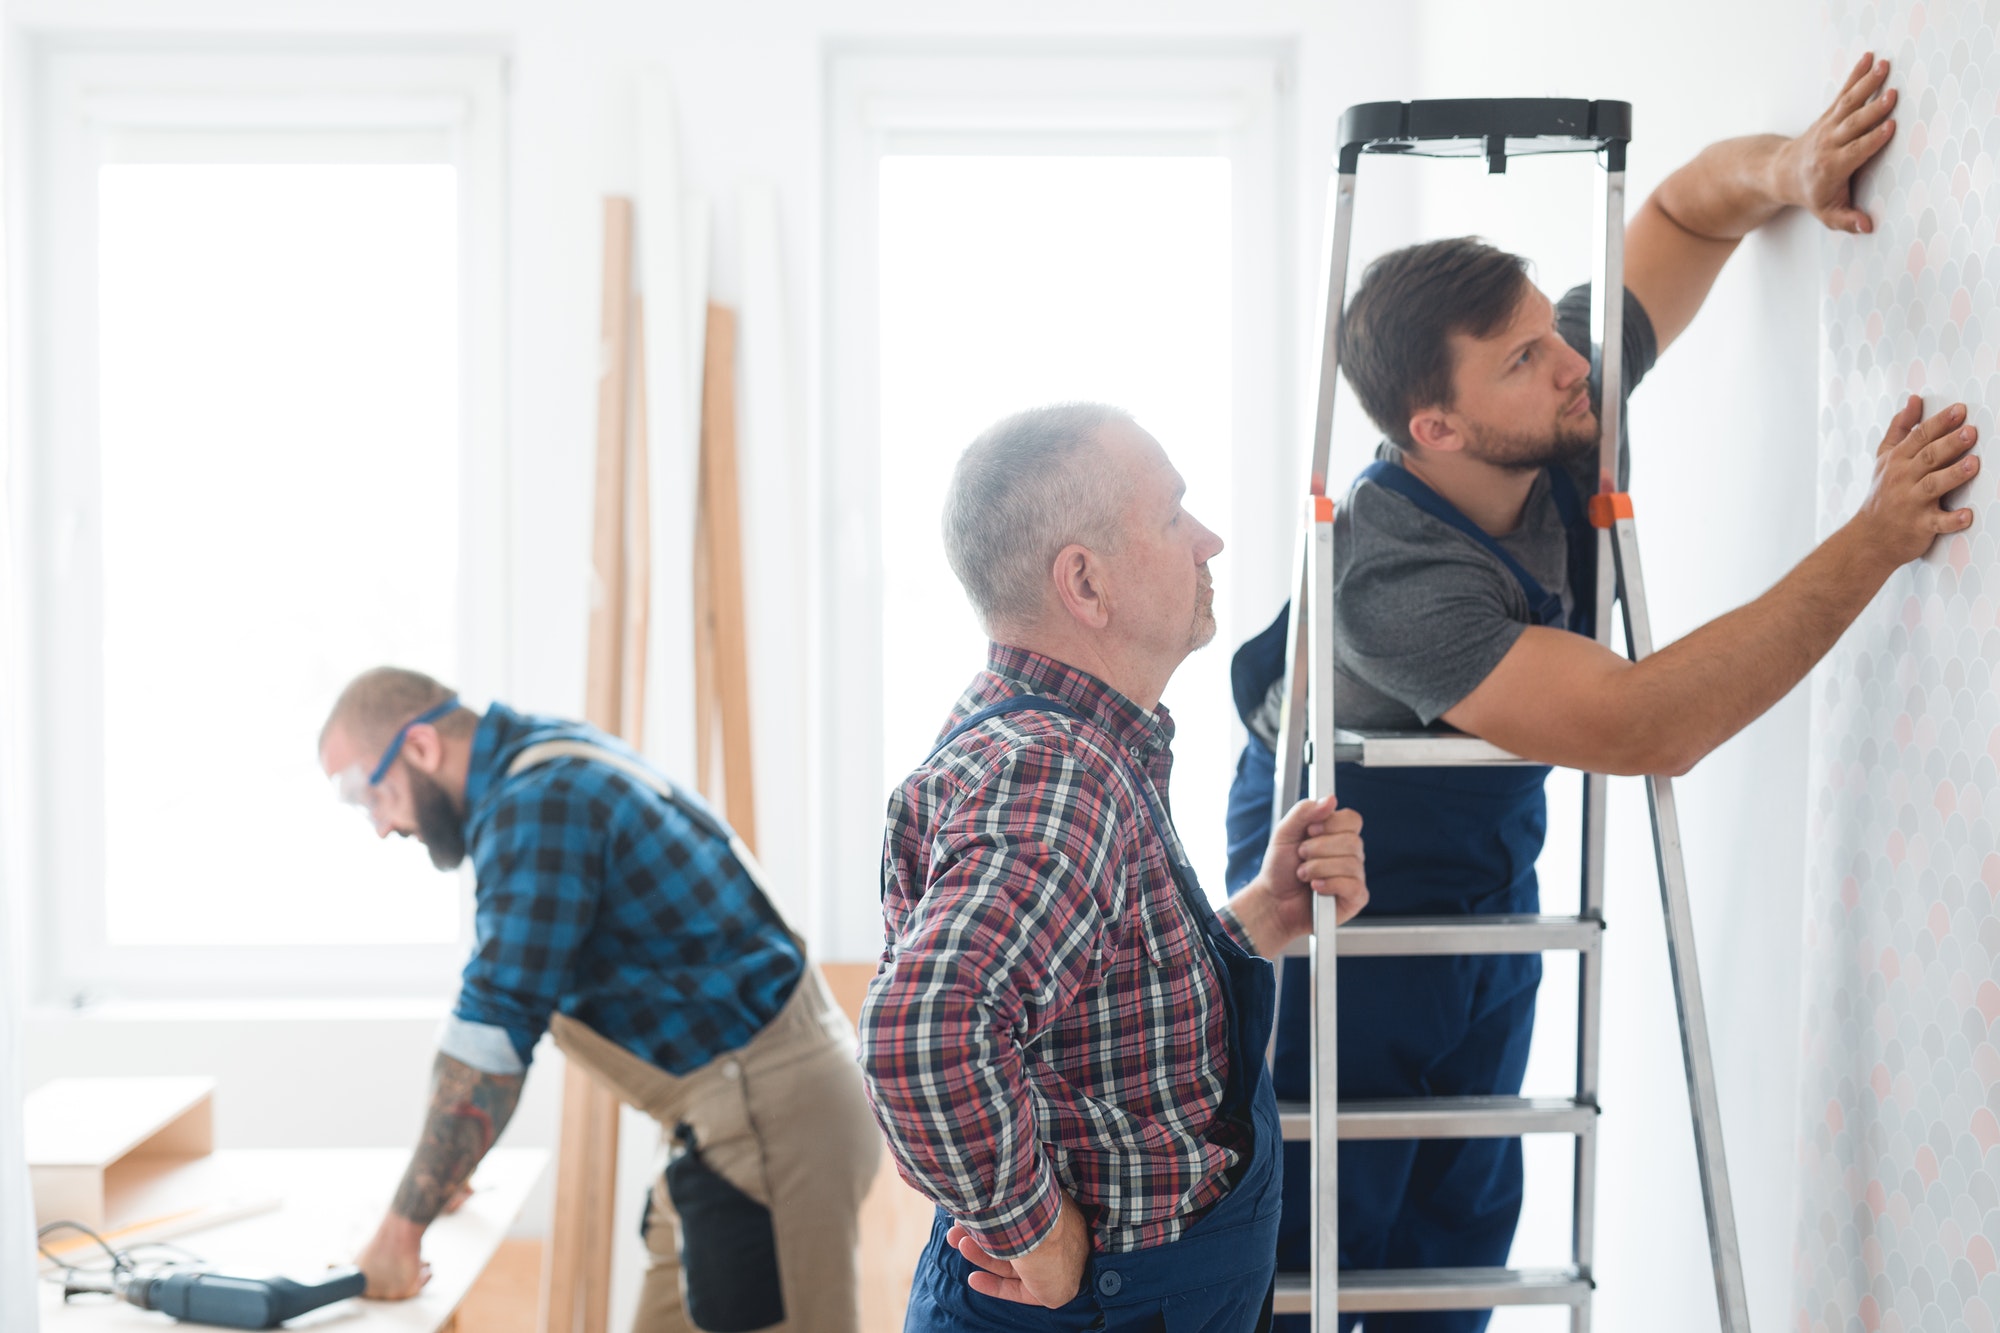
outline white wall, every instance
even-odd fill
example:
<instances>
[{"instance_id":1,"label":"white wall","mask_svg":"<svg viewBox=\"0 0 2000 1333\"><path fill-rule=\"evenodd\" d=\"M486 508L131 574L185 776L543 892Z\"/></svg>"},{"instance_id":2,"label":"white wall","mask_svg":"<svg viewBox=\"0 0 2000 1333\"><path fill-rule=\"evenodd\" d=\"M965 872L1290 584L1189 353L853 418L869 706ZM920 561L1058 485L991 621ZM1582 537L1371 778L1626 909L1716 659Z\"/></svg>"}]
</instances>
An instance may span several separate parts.
<instances>
[{"instance_id":1,"label":"white wall","mask_svg":"<svg viewBox=\"0 0 2000 1333\"><path fill-rule=\"evenodd\" d=\"M1637 391L1632 403L1633 479L1656 642L1664 643L1761 593L1812 546L1816 419L1818 224L1794 214L1748 240L1728 266L1700 317ZM1787 1323L1792 1248L1807 701L1799 690L1676 784L1754 1324L1769 1329ZM1798 132L1821 110L1815 8L1803 0L1607 6L1547 1L1498 7L1467 0L1426 0L1417 96L1552 95L1629 100L1635 105L1627 199L1634 208L1664 175L1716 139L1760 131ZM1637 783L1615 783L1612 801L1599 1201L1598 1326L1621 1330L1698 1330L1717 1326L1643 795ZM1482 232L1538 261L1541 285L1554 292L1586 277L1590 265L1591 169L1516 161L1505 185L1470 166L1451 195L1431 189L1421 205L1425 235ZM1545 985L1531 1087L1569 1086L1574 1002L1554 984ZM1574 883L1573 845L1554 809L1547 878ZM1540 200L1527 180L1546 167L1560 197Z\"/></svg>"}]
</instances>

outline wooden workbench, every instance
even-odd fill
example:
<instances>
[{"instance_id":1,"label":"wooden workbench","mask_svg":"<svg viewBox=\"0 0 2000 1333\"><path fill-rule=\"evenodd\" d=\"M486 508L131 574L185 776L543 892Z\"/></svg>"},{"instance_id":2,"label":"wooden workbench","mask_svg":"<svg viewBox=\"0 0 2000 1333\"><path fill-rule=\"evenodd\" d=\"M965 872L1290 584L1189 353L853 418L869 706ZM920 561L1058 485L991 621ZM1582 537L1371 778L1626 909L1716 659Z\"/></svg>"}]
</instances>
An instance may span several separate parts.
<instances>
[{"instance_id":1,"label":"wooden workbench","mask_svg":"<svg viewBox=\"0 0 2000 1333\"><path fill-rule=\"evenodd\" d=\"M281 1200L277 1208L175 1239L215 1268L244 1275L281 1274L302 1280L327 1265L347 1262L373 1233L409 1159L408 1149L337 1149L333 1150L238 1150L213 1153L148 1182L146 1202L161 1214L223 1200ZM343 1301L291 1321L285 1329L334 1328L361 1333L439 1333L452 1327L454 1313L499 1246L548 1162L546 1150L501 1148L491 1152L474 1175L474 1195L456 1214L438 1219L424 1239L424 1252L434 1275L422 1295L405 1302ZM44 1333L83 1333L194 1328L102 1296L80 1296L64 1305L58 1287L47 1285L39 1307Z\"/></svg>"}]
</instances>

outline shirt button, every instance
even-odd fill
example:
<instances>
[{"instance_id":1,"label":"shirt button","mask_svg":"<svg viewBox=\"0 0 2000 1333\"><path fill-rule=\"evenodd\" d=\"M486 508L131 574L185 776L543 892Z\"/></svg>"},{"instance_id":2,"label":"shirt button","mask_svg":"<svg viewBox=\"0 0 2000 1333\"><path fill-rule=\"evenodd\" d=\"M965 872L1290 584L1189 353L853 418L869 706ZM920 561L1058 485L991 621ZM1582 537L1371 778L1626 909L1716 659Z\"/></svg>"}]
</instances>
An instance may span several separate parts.
<instances>
[{"instance_id":1,"label":"shirt button","mask_svg":"<svg viewBox=\"0 0 2000 1333\"><path fill-rule=\"evenodd\" d=\"M1097 1278L1096 1285L1098 1293L1105 1297L1116 1297L1122 1289L1123 1282L1121 1274L1116 1271L1107 1269L1100 1272Z\"/></svg>"}]
</instances>

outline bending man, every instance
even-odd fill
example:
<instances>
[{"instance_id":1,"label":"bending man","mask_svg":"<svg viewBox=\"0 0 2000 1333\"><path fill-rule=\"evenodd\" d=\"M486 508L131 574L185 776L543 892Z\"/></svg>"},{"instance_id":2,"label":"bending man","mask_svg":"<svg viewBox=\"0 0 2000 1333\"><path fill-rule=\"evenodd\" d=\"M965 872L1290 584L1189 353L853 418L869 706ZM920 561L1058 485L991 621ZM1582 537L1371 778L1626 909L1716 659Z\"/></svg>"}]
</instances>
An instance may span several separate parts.
<instances>
[{"instance_id":1,"label":"bending man","mask_svg":"<svg viewBox=\"0 0 2000 1333\"><path fill-rule=\"evenodd\" d=\"M1183 508L1181 481L1158 444L1121 412L1084 403L1027 411L994 425L964 452L953 476L945 520L947 554L992 639L987 665L954 705L933 753L892 795L884 855L885 953L863 1009L861 1057L871 1099L902 1174L940 1209L915 1279L906 1329L1154 1329L1171 1303L1177 1329L1243 1333L1268 1319L1277 1214L1277 1114L1263 1060L1274 982L1268 958L1310 927L1312 892L1332 893L1348 916L1366 899L1355 816L1302 802L1277 830L1259 875L1218 913L1203 894L1166 813L1173 721L1157 701L1177 665L1215 634L1208 563L1222 543Z\"/></svg>"},{"instance_id":2,"label":"bending man","mask_svg":"<svg viewBox=\"0 0 2000 1333\"><path fill-rule=\"evenodd\" d=\"M660 1122L671 1155L653 1187L643 1230L650 1257L634 1333L747 1333L764 1328L852 1333L858 1328L857 1214L881 1154L852 1057L852 1029L830 1002L801 942L772 905L751 855L701 800L667 783L622 744L583 724L519 714L498 703L477 715L428 675L383 667L359 676L340 696L320 738L320 762L343 798L364 810L379 835L417 836L441 870L474 859L476 943L439 1048L424 1135L378 1233L358 1258L372 1298L408 1298L428 1280L419 1247L424 1230L454 1199L512 1115L537 1041L546 1029L567 1058Z\"/></svg>"},{"instance_id":3,"label":"bending man","mask_svg":"<svg viewBox=\"0 0 2000 1333\"><path fill-rule=\"evenodd\" d=\"M1862 510L1765 595L1634 664L1590 638L1596 542L1582 500L1598 490L1596 401L1588 366L1590 289L1577 288L1553 303L1528 280L1523 260L1465 238L1395 251L1369 266L1347 311L1340 347L1343 372L1387 441L1338 509L1334 606L1336 715L1346 727L1411 731L1443 722L1539 763L1614 774L1681 774L1783 697L1832 645L1893 571L1972 519L1939 499L1974 475L1973 434L1959 405L1922 420L1915 399L1889 425ZM1849 178L1893 132L1886 65L1864 58L1829 111L1799 140L1759 137L1716 144L1668 178L1632 219L1626 239L1623 363L1629 388L1689 324L1740 237L1790 206L1810 208L1829 228L1868 231L1849 194ZM1538 955L1356 959L1338 968L1339 1076L1344 1098L1519 1093L1532 1031ZM1546 768L1375 770L1342 765L1335 790L1369 821L1374 912L1398 915L1536 912ZM1343 1268L1498 1267L1506 1262L1522 1198L1519 1140L1348 1142L1338 1148ZM1231 883L1251 878L1269 821L1285 630L1283 615L1235 661L1237 700L1251 734L1231 795ZM1285 987L1275 1074L1281 1096L1306 1097L1309 1026L1303 977ZM1310 1263L1305 1151L1289 1160L1281 1269ZM1369 1333L1460 1333L1485 1326L1483 1311L1366 1316Z\"/></svg>"}]
</instances>

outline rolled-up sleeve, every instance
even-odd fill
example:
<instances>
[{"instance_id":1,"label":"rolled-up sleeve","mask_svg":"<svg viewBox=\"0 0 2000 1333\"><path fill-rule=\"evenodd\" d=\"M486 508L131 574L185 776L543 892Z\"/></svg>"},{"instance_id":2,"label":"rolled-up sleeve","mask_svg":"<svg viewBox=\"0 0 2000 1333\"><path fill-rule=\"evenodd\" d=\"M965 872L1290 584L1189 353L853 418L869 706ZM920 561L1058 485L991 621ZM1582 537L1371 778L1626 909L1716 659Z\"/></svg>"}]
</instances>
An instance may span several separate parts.
<instances>
[{"instance_id":1,"label":"rolled-up sleeve","mask_svg":"<svg viewBox=\"0 0 2000 1333\"><path fill-rule=\"evenodd\" d=\"M575 955L595 919L601 875L601 834L605 812L589 810L593 799L564 776L554 775L505 794L491 814L476 855L475 948L464 969L453 1015L466 1023L504 1029L525 1068L562 995Z\"/></svg>"},{"instance_id":2,"label":"rolled-up sleeve","mask_svg":"<svg viewBox=\"0 0 2000 1333\"><path fill-rule=\"evenodd\" d=\"M908 901L861 1011L860 1059L871 1101L903 1177L952 1215L996 1258L1018 1258L1047 1238L1061 1210L1061 1187L1037 1126L1037 1097L1027 1074L1028 1047L1102 974L1112 944L1106 923L1121 918L1125 884L1106 772L1093 772L1073 756L1030 744L1002 756L955 797L923 860L931 871L924 885L896 883L894 846L885 857L890 893ZM891 842L904 825L891 807Z\"/></svg>"}]
</instances>

